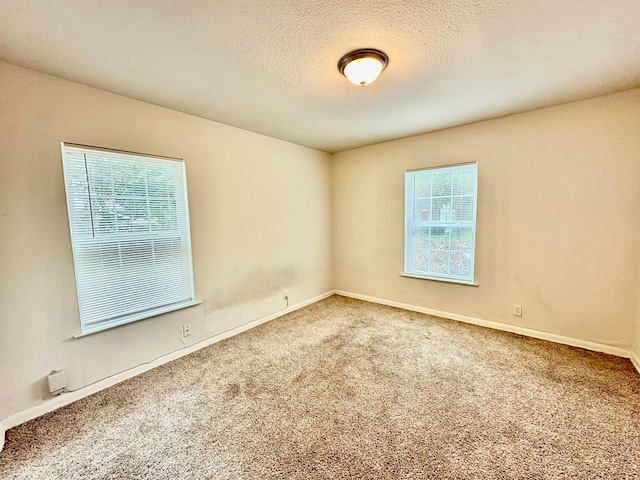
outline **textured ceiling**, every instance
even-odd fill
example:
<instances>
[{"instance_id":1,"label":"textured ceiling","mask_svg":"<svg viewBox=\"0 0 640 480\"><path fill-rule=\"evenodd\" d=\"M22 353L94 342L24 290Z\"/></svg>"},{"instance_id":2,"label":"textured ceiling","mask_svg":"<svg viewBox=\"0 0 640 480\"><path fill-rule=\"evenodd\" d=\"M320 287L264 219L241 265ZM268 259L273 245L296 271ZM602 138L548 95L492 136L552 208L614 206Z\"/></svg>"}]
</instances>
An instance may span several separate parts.
<instances>
[{"instance_id":1,"label":"textured ceiling","mask_svg":"<svg viewBox=\"0 0 640 480\"><path fill-rule=\"evenodd\" d=\"M260 0L163 1L155 0L0 0L0 59L113 92L304 145L331 152L608 93L640 85L640 0L384 0ZM346 52L362 47L378 48L389 54L390 65L375 83L366 87L352 86L336 69L337 60Z\"/></svg>"}]
</instances>

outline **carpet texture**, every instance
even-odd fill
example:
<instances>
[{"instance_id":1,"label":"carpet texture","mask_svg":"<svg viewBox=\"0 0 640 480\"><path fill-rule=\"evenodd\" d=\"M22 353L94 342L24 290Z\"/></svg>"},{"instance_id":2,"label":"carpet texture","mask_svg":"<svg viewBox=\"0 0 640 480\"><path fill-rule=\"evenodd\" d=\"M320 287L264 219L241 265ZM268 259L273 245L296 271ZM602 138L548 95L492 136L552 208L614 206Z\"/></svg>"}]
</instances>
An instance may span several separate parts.
<instances>
[{"instance_id":1,"label":"carpet texture","mask_svg":"<svg viewBox=\"0 0 640 480\"><path fill-rule=\"evenodd\" d=\"M163 366L8 431L5 449L0 455L0 478L5 479L411 479L415 478L464 479L640 478L640 378L628 360L370 303L334 296Z\"/></svg>"}]
</instances>

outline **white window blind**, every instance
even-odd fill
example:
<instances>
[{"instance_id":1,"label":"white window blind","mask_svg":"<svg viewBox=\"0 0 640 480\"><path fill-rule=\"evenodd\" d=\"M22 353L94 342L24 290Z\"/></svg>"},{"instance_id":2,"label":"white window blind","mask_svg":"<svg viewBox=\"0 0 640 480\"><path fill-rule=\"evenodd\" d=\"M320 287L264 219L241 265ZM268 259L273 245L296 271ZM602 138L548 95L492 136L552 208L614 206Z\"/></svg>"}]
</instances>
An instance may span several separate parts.
<instances>
[{"instance_id":1,"label":"white window blind","mask_svg":"<svg viewBox=\"0 0 640 480\"><path fill-rule=\"evenodd\" d=\"M191 305L194 301L194 290L188 204L185 166L183 160L162 158L62 143L62 154L82 331L87 334Z\"/></svg>"},{"instance_id":2,"label":"white window blind","mask_svg":"<svg viewBox=\"0 0 640 480\"><path fill-rule=\"evenodd\" d=\"M462 283L474 283L474 268L476 225L477 183L477 163L466 164L405 172L405 252L404 259L406 275Z\"/></svg>"}]
</instances>

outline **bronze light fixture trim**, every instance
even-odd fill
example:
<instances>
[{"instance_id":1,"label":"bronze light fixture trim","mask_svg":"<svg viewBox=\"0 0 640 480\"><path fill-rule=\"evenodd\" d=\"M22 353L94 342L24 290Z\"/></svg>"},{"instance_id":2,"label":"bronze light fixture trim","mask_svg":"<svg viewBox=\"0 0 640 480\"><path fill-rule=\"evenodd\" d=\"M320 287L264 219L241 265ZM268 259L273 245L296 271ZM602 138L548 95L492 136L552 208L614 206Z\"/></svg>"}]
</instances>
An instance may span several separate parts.
<instances>
[{"instance_id":1,"label":"bronze light fixture trim","mask_svg":"<svg viewBox=\"0 0 640 480\"><path fill-rule=\"evenodd\" d=\"M388 56L380 50L367 48L355 50L344 55L338 62L338 69L352 84L363 86L373 82L387 66L389 62Z\"/></svg>"}]
</instances>

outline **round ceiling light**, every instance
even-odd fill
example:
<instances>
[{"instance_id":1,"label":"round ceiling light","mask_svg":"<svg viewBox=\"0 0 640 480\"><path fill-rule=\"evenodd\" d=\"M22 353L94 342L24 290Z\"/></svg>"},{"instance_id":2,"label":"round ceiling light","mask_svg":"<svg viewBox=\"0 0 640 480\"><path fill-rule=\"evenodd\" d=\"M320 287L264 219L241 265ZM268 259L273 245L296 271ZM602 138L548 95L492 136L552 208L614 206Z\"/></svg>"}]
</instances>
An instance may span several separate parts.
<instances>
[{"instance_id":1,"label":"round ceiling light","mask_svg":"<svg viewBox=\"0 0 640 480\"><path fill-rule=\"evenodd\" d=\"M363 86L373 82L388 65L388 57L384 52L373 49L360 49L348 53L342 57L338 63L338 69L350 82L356 85Z\"/></svg>"}]
</instances>

